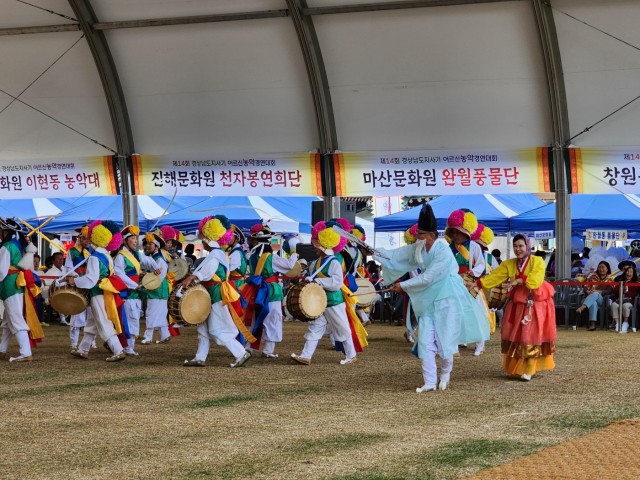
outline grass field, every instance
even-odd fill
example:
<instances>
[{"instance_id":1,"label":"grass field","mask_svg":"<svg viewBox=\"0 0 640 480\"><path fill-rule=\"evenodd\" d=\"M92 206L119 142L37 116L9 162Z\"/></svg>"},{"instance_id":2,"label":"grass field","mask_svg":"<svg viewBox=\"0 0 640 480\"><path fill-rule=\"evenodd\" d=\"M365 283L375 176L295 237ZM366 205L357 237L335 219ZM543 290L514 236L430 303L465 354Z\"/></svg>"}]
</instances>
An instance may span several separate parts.
<instances>
[{"instance_id":1,"label":"grass field","mask_svg":"<svg viewBox=\"0 0 640 480\"><path fill-rule=\"evenodd\" d=\"M499 352L499 332L493 336L484 355L478 358L465 351L455 363L450 390L416 395L415 388L422 385L419 361L410 355L400 327L383 323L369 326L370 344L354 365L339 366L340 354L329 350L329 341L321 342L311 366L294 365L288 357L302 348L305 325L287 322L279 359L254 358L242 369L228 368L232 359L222 347L212 348L206 368L183 368L180 363L192 357L197 343L195 328L183 329L181 336L164 345L138 346L141 357L114 364L103 362L108 353L101 348L91 352L89 361L69 356L66 327L47 327L45 342L36 349L33 363L21 364L0 363L0 397L3 407L0 465L0 479L305 479L314 478L340 480L443 479L460 478L606 426L617 419L640 417L640 383L637 379L637 355L640 350L640 334L621 335L607 332L559 331L557 368L526 383L503 377ZM12 342L10 354L18 347Z\"/></svg>"}]
</instances>

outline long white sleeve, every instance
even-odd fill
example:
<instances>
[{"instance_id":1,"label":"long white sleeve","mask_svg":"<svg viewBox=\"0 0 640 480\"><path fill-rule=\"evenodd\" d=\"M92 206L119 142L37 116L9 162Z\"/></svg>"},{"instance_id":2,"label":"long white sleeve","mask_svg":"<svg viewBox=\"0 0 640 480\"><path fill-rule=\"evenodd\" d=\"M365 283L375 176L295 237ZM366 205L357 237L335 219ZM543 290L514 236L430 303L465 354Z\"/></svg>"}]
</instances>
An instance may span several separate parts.
<instances>
[{"instance_id":1,"label":"long white sleeve","mask_svg":"<svg viewBox=\"0 0 640 480\"><path fill-rule=\"evenodd\" d=\"M480 245L475 242L471 241L470 244L469 254L470 258L469 262L470 264L470 270L475 277L479 277L483 275L486 269L486 263L484 254Z\"/></svg>"},{"instance_id":2,"label":"long white sleeve","mask_svg":"<svg viewBox=\"0 0 640 480\"><path fill-rule=\"evenodd\" d=\"M161 258L157 260L153 259L160 270L160 274L158 275L161 281L165 279L167 274L168 268L168 264L164 259L164 257L161 257Z\"/></svg>"},{"instance_id":3,"label":"long white sleeve","mask_svg":"<svg viewBox=\"0 0 640 480\"><path fill-rule=\"evenodd\" d=\"M221 262L223 266L227 265L226 256L219 250L214 250L208 254L196 269L194 270L193 274L201 281L210 281L217 270Z\"/></svg>"},{"instance_id":4,"label":"long white sleeve","mask_svg":"<svg viewBox=\"0 0 640 480\"><path fill-rule=\"evenodd\" d=\"M10 265L10 252L4 247L0 247L0 282L7 276Z\"/></svg>"},{"instance_id":5,"label":"long white sleeve","mask_svg":"<svg viewBox=\"0 0 640 480\"><path fill-rule=\"evenodd\" d=\"M146 255L140 255L140 263L143 270L152 272L153 271L160 268L160 267L156 261L151 257Z\"/></svg>"},{"instance_id":6,"label":"long white sleeve","mask_svg":"<svg viewBox=\"0 0 640 480\"><path fill-rule=\"evenodd\" d=\"M243 253L239 250L233 250L229 256L229 271L233 271L241 267L242 263L242 257Z\"/></svg>"},{"instance_id":7,"label":"long white sleeve","mask_svg":"<svg viewBox=\"0 0 640 480\"><path fill-rule=\"evenodd\" d=\"M100 273L100 262L98 258L94 256L90 256L86 264L87 268L86 274L75 278L75 283L78 288L89 289L93 288L98 282Z\"/></svg>"},{"instance_id":8,"label":"long white sleeve","mask_svg":"<svg viewBox=\"0 0 640 480\"><path fill-rule=\"evenodd\" d=\"M272 255L272 265L274 272L286 273L293 268L299 257L297 253L293 253L288 259L274 255Z\"/></svg>"},{"instance_id":9,"label":"long white sleeve","mask_svg":"<svg viewBox=\"0 0 640 480\"><path fill-rule=\"evenodd\" d=\"M401 287L406 291L418 290L426 288L442 278L444 275L449 273L452 260L452 256L448 250L439 249L432 247L432 249L427 255L427 261L426 265L421 272L414 277L400 283Z\"/></svg>"}]
</instances>

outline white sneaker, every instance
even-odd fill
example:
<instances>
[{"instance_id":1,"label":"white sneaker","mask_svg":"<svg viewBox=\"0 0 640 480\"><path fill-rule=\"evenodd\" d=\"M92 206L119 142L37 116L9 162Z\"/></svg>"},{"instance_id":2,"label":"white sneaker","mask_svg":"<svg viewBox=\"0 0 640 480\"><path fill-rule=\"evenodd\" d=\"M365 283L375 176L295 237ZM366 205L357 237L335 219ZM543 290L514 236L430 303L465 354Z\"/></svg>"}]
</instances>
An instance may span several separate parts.
<instances>
[{"instance_id":1,"label":"white sneaker","mask_svg":"<svg viewBox=\"0 0 640 480\"><path fill-rule=\"evenodd\" d=\"M424 385L424 386L416 388L416 393L423 393L427 392L436 391L436 387L435 385L429 386L431 385Z\"/></svg>"},{"instance_id":2,"label":"white sneaker","mask_svg":"<svg viewBox=\"0 0 640 480\"><path fill-rule=\"evenodd\" d=\"M626 321L625 320L622 324L622 326L621 333L625 334L628 333L629 325L630 324Z\"/></svg>"},{"instance_id":3,"label":"white sneaker","mask_svg":"<svg viewBox=\"0 0 640 480\"><path fill-rule=\"evenodd\" d=\"M340 360L340 365L346 365L351 364L357 361L357 357L355 356L351 358L346 358L342 360Z\"/></svg>"},{"instance_id":4,"label":"white sneaker","mask_svg":"<svg viewBox=\"0 0 640 480\"><path fill-rule=\"evenodd\" d=\"M439 386L438 384L439 390L443 391L446 390L450 381L450 373L443 373L445 374L441 374L440 381Z\"/></svg>"},{"instance_id":5,"label":"white sneaker","mask_svg":"<svg viewBox=\"0 0 640 480\"><path fill-rule=\"evenodd\" d=\"M532 376L528 374L524 374L520 376L523 381L527 381L527 382L531 380Z\"/></svg>"},{"instance_id":6,"label":"white sneaker","mask_svg":"<svg viewBox=\"0 0 640 480\"><path fill-rule=\"evenodd\" d=\"M230 364L230 367L233 368L241 367L243 365L248 361L251 356L251 354L249 351L245 351L245 352L242 357L241 357L234 363Z\"/></svg>"}]
</instances>

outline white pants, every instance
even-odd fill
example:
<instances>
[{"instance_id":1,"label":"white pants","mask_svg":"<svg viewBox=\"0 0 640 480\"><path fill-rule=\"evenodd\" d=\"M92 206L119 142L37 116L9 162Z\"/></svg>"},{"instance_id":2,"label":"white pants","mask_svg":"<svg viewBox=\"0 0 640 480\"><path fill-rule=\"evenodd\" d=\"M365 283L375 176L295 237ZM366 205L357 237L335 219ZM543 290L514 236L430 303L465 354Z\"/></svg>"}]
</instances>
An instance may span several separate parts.
<instances>
[{"instance_id":1,"label":"white pants","mask_svg":"<svg viewBox=\"0 0 640 480\"><path fill-rule=\"evenodd\" d=\"M630 316L633 305L631 303L625 302L622 306L623 319L627 320ZM619 303L613 302L611 305L611 312L613 320L618 320L619 316Z\"/></svg>"},{"instance_id":2,"label":"white pants","mask_svg":"<svg viewBox=\"0 0 640 480\"><path fill-rule=\"evenodd\" d=\"M441 381L449 382L450 376L453 366L453 355L447 358L443 357L442 348L437 338L434 323L423 320L420 324L420 329L425 330L420 332L421 339L424 334L427 341L426 348L426 352L421 352L422 359L421 360L423 377L425 386L436 388L437 384L437 370L436 355L441 356Z\"/></svg>"},{"instance_id":3,"label":"white pants","mask_svg":"<svg viewBox=\"0 0 640 480\"><path fill-rule=\"evenodd\" d=\"M219 345L227 348L237 361L245 354L245 350L241 343L236 339L239 332L232 318L227 306L223 305L221 301L212 304L211 312L207 320L197 326L198 338L198 348L195 356L195 360L206 361L210 347L210 339L212 339Z\"/></svg>"},{"instance_id":4,"label":"white pants","mask_svg":"<svg viewBox=\"0 0 640 480\"><path fill-rule=\"evenodd\" d=\"M84 328L86 324L86 320L87 316L91 314L90 311L91 307L89 306L87 309L79 314L71 315L70 318L70 326L78 328Z\"/></svg>"},{"instance_id":5,"label":"white pants","mask_svg":"<svg viewBox=\"0 0 640 480\"><path fill-rule=\"evenodd\" d=\"M318 343L324 334L328 325L332 329L332 338L336 341L342 342L344 347L346 359L350 359L356 356L355 348L353 342L347 316L345 302L335 306L326 308L324 314L316 319L308 323L308 328L305 334L306 342L300 356L306 358L312 358Z\"/></svg>"},{"instance_id":6,"label":"white pants","mask_svg":"<svg viewBox=\"0 0 640 480\"><path fill-rule=\"evenodd\" d=\"M163 340L170 336L168 325L168 306L167 299L152 299L147 300L146 319L146 329L144 334L144 338L147 342L152 340L154 329L160 329L160 339Z\"/></svg>"},{"instance_id":7,"label":"white pants","mask_svg":"<svg viewBox=\"0 0 640 480\"><path fill-rule=\"evenodd\" d=\"M2 329L2 339L0 342L0 352L7 353L9 343L11 336L15 336L18 343L21 356L31 356L32 353L28 334L29 329L23 314L24 304L24 294L20 293L9 297L4 302L4 313L1 325Z\"/></svg>"},{"instance_id":8,"label":"white pants","mask_svg":"<svg viewBox=\"0 0 640 480\"><path fill-rule=\"evenodd\" d=\"M124 305L130 337L128 340L128 344L125 350L132 353L134 350L136 337L138 337L140 333L140 319L142 308L142 301L139 299L126 299Z\"/></svg>"},{"instance_id":9,"label":"white pants","mask_svg":"<svg viewBox=\"0 0 640 480\"><path fill-rule=\"evenodd\" d=\"M83 338L78 349L82 352L88 353L98 334L101 339L107 343L114 355L122 353L123 349L112 322L107 316L103 295L91 296L91 315L87 315L87 319Z\"/></svg>"}]
</instances>

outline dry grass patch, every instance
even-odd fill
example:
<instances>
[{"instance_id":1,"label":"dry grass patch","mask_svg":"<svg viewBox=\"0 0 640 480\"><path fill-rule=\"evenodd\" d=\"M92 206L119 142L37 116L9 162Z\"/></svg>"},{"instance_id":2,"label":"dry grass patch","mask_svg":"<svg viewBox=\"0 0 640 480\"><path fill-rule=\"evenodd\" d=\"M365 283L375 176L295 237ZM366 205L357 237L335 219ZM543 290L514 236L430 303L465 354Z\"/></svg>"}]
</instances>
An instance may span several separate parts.
<instances>
[{"instance_id":1,"label":"dry grass patch","mask_svg":"<svg viewBox=\"0 0 640 480\"><path fill-rule=\"evenodd\" d=\"M311 478L344 480L455 479L580 435L616 420L640 415L635 401L640 395L640 384L629 362L640 349L640 334L617 335L605 332L559 331L557 368L526 383L503 377L498 334L487 345L486 353L477 359L468 348L455 363L449 390L418 395L414 389L422 384L419 360L411 356L401 327L382 323L369 326L369 346L354 365L339 366L341 354L330 350L328 341L322 341L310 366L295 365L287 356L301 350L305 325L288 322L284 327L284 342L278 346L279 360L253 357L244 368L229 369L232 359L225 349L213 346L204 369L182 368L182 361L192 358L198 342L195 329L183 328L182 335L163 345L138 346L141 357L114 364L105 363L106 350L92 351L88 361L69 356L67 328L48 327L45 342L37 348L31 364L0 363L0 393L5 413L1 440L0 479L28 478L34 480L105 479L304 479Z\"/></svg>"}]
</instances>

